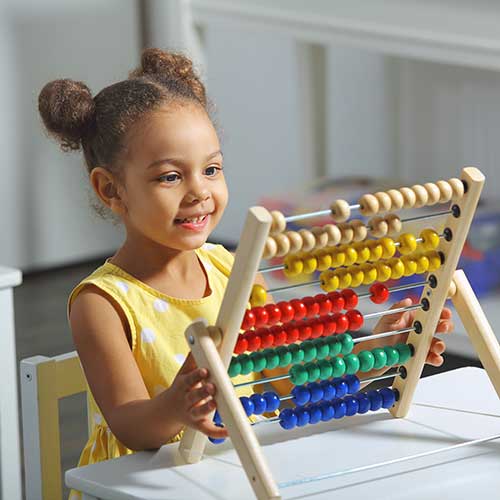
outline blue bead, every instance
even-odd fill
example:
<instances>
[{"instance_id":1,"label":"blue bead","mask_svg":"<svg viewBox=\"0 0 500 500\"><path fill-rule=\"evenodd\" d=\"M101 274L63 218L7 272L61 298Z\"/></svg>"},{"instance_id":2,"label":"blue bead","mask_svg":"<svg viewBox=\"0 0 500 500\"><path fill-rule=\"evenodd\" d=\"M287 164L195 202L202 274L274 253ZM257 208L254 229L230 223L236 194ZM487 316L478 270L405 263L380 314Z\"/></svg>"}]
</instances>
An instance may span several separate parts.
<instances>
[{"instance_id":1,"label":"blue bead","mask_svg":"<svg viewBox=\"0 0 500 500\"><path fill-rule=\"evenodd\" d=\"M320 384L316 382L314 382L309 384L307 386L311 396L310 403L315 403L322 400L324 396L324 392Z\"/></svg>"},{"instance_id":2,"label":"blue bead","mask_svg":"<svg viewBox=\"0 0 500 500\"><path fill-rule=\"evenodd\" d=\"M213 421L216 425L218 425L222 424L222 419L217 409L214 414Z\"/></svg>"},{"instance_id":3,"label":"blue bead","mask_svg":"<svg viewBox=\"0 0 500 500\"><path fill-rule=\"evenodd\" d=\"M380 409L382 407L383 399L379 392L375 390L369 390L367 394L370 401L370 410L372 411L376 411Z\"/></svg>"},{"instance_id":4,"label":"blue bead","mask_svg":"<svg viewBox=\"0 0 500 500\"><path fill-rule=\"evenodd\" d=\"M331 402L326 401L319 404L319 408L320 408L322 414L321 419L323 421L328 421L334 418L335 412Z\"/></svg>"},{"instance_id":5,"label":"blue bead","mask_svg":"<svg viewBox=\"0 0 500 500\"><path fill-rule=\"evenodd\" d=\"M342 418L346 416L347 407L345 402L341 399L335 399L332 403L334 410L334 419L338 419Z\"/></svg>"},{"instance_id":6,"label":"blue bead","mask_svg":"<svg viewBox=\"0 0 500 500\"><path fill-rule=\"evenodd\" d=\"M379 390L380 395L381 395L383 400L382 407L388 409L386 408L391 408L394 404L396 400L396 398L394 390L390 388L386 387Z\"/></svg>"},{"instance_id":7,"label":"blue bead","mask_svg":"<svg viewBox=\"0 0 500 500\"><path fill-rule=\"evenodd\" d=\"M269 391L262 394L266 402L266 408L265 412L272 412L278 409L280 405L281 402L279 397L276 393L272 391Z\"/></svg>"},{"instance_id":8,"label":"blue bead","mask_svg":"<svg viewBox=\"0 0 500 500\"><path fill-rule=\"evenodd\" d=\"M360 382L359 378L355 375L348 375L344 378L348 386L348 392L349 394L353 394L357 393L360 389Z\"/></svg>"},{"instance_id":9,"label":"blue bead","mask_svg":"<svg viewBox=\"0 0 500 500\"><path fill-rule=\"evenodd\" d=\"M329 401L335 398L336 396L336 390L334 385L331 381L327 380L325 380L321 382L320 381L320 385L323 390L323 399Z\"/></svg>"},{"instance_id":10,"label":"blue bead","mask_svg":"<svg viewBox=\"0 0 500 500\"><path fill-rule=\"evenodd\" d=\"M357 393L355 396L358 402L358 413L361 414L367 413L370 409L370 400L367 395L367 394L363 392L361 393Z\"/></svg>"},{"instance_id":11,"label":"blue bead","mask_svg":"<svg viewBox=\"0 0 500 500\"><path fill-rule=\"evenodd\" d=\"M296 426L298 421L297 417L295 413L292 409L287 408L281 411L279 417L279 421L280 425L283 429L288 430L292 429Z\"/></svg>"},{"instance_id":12,"label":"blue bead","mask_svg":"<svg viewBox=\"0 0 500 500\"><path fill-rule=\"evenodd\" d=\"M344 396L348 393L348 385L346 381L341 378L337 378L333 381L335 386L336 392L336 397L340 398Z\"/></svg>"},{"instance_id":13,"label":"blue bead","mask_svg":"<svg viewBox=\"0 0 500 500\"><path fill-rule=\"evenodd\" d=\"M245 396L239 397L247 416L251 416L254 412L254 405L251 399Z\"/></svg>"},{"instance_id":14,"label":"blue bead","mask_svg":"<svg viewBox=\"0 0 500 500\"><path fill-rule=\"evenodd\" d=\"M295 409L295 414L297 418L297 426L300 427L307 425L310 421L310 417L309 410L304 407L300 407Z\"/></svg>"},{"instance_id":15,"label":"blue bead","mask_svg":"<svg viewBox=\"0 0 500 500\"><path fill-rule=\"evenodd\" d=\"M259 415L265 412L266 410L267 405L266 401L263 396L259 393L256 393L252 395L251 394L250 399L254 406L254 414Z\"/></svg>"},{"instance_id":16,"label":"blue bead","mask_svg":"<svg viewBox=\"0 0 500 500\"><path fill-rule=\"evenodd\" d=\"M310 424L315 424L321 421L322 417L322 412L318 405L315 405L307 408L310 415Z\"/></svg>"},{"instance_id":17,"label":"blue bead","mask_svg":"<svg viewBox=\"0 0 500 500\"><path fill-rule=\"evenodd\" d=\"M311 395L309 390L306 386L302 386L298 385L300 386L295 386L292 390L292 395L295 396L291 399L296 405L297 406L302 406L306 404L310 401Z\"/></svg>"},{"instance_id":18,"label":"blue bead","mask_svg":"<svg viewBox=\"0 0 500 500\"><path fill-rule=\"evenodd\" d=\"M209 437L208 440L214 444L220 444L224 442L225 440L225 438L215 438ZM223 425L221 424L216 424L218 423L214 424L218 427L223 427Z\"/></svg>"},{"instance_id":19,"label":"blue bead","mask_svg":"<svg viewBox=\"0 0 500 500\"><path fill-rule=\"evenodd\" d=\"M352 416L358 413L359 405L357 400L356 397L352 396L347 396L343 399L346 405L346 416Z\"/></svg>"}]
</instances>

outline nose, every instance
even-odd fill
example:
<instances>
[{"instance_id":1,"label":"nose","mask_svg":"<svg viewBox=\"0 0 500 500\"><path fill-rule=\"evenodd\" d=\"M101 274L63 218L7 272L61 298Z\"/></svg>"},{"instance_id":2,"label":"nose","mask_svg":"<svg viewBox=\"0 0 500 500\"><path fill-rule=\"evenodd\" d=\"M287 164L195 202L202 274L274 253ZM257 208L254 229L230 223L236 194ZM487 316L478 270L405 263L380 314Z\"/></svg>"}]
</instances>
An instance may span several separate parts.
<instances>
[{"instance_id":1,"label":"nose","mask_svg":"<svg viewBox=\"0 0 500 500\"><path fill-rule=\"evenodd\" d=\"M185 198L188 203L194 203L206 201L210 198L211 194L205 183L201 180L193 181L187 194Z\"/></svg>"}]
</instances>

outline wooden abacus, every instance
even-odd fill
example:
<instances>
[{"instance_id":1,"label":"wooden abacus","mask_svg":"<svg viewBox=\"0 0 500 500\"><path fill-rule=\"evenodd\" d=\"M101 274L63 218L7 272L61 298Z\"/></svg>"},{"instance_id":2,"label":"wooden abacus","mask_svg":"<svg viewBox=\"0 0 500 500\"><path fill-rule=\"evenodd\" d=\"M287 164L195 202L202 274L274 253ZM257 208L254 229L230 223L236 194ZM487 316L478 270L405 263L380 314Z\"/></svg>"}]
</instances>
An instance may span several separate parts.
<instances>
[{"instance_id":1,"label":"wooden abacus","mask_svg":"<svg viewBox=\"0 0 500 500\"><path fill-rule=\"evenodd\" d=\"M281 498L248 418L249 414L276 411L283 400L292 399L297 407L282 409L276 419L284 429L386 408L396 417L407 416L446 298L451 298L498 395L500 396L500 347L463 272L456 268L484 183L484 176L474 167L463 168L461 178L363 195L354 206L343 200L334 201L328 210L287 217L276 211L270 213L262 207L250 208L216 324L210 327L200 319L186 330L186 337L198 365L207 368L217 389L215 422L226 427L256 496L263 499ZM281 269L288 277L320 272L318 283L325 293L275 304L266 304L267 293L302 286L297 284L267 291L253 282L262 258L284 257L283 264L266 268L260 272ZM230 377L279 367L290 366L288 374L260 380L252 384L288 378L295 386L291 394L281 398L271 391L237 399ZM365 319L404 310L415 310L414 322L409 328L354 339L346 332L360 329ZM420 302L411 306L362 315L356 308L359 300L367 298L378 304L384 303L392 292L422 286ZM201 460L207 437L187 428L178 448L185 462L194 463ZM443 233L439 234L432 228L426 228L417 236L401 232L405 222L445 216ZM407 343L351 353L354 343L408 333ZM335 223L296 231L286 231L287 222L330 214ZM451 205L445 210L403 220L392 211L446 203ZM392 388L359 392L361 383L394 376ZM389 288L383 282L416 274L424 275L421 282ZM395 373L360 380L355 373L397 366ZM369 219L368 223L349 217L354 209ZM351 288L370 284L368 292L356 294ZM247 309L249 296L251 308Z\"/></svg>"}]
</instances>

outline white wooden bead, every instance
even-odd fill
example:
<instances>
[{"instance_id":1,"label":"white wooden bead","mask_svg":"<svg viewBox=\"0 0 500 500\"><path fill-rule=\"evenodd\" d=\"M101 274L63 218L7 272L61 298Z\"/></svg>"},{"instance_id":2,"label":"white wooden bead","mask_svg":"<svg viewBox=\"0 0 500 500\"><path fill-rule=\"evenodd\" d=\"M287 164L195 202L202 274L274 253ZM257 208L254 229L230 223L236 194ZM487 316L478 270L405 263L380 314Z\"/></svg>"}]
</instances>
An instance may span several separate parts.
<instances>
[{"instance_id":1,"label":"white wooden bead","mask_svg":"<svg viewBox=\"0 0 500 500\"><path fill-rule=\"evenodd\" d=\"M384 212L390 211L392 208L392 200L389 194L385 192L378 192L374 195L379 203L379 213Z\"/></svg>"},{"instance_id":2,"label":"white wooden bead","mask_svg":"<svg viewBox=\"0 0 500 500\"><path fill-rule=\"evenodd\" d=\"M352 227L347 223L343 223L338 225L341 233L341 238L340 243L343 244L347 244L352 242L353 240L354 235L354 231Z\"/></svg>"},{"instance_id":3,"label":"white wooden bead","mask_svg":"<svg viewBox=\"0 0 500 500\"><path fill-rule=\"evenodd\" d=\"M315 248L316 239L312 232L309 230L305 229L301 229L300 228L299 233L301 236L303 241L302 246L302 251L307 252Z\"/></svg>"},{"instance_id":4,"label":"white wooden bead","mask_svg":"<svg viewBox=\"0 0 500 500\"><path fill-rule=\"evenodd\" d=\"M416 184L411 187L411 188L414 192L416 196L416 201L414 206L415 208L419 208L426 205L428 201L429 196L426 190L423 185Z\"/></svg>"},{"instance_id":5,"label":"white wooden bead","mask_svg":"<svg viewBox=\"0 0 500 500\"><path fill-rule=\"evenodd\" d=\"M328 246L334 246L340 243L341 237L341 232L338 226L333 224L327 224L323 226L324 230L327 232L328 236Z\"/></svg>"},{"instance_id":6,"label":"white wooden bead","mask_svg":"<svg viewBox=\"0 0 500 500\"><path fill-rule=\"evenodd\" d=\"M457 290L455 282L452 280L450 283L449 290L448 288L448 293L447 297L450 298L451 298L456 294L456 290Z\"/></svg>"},{"instance_id":7,"label":"white wooden bead","mask_svg":"<svg viewBox=\"0 0 500 500\"><path fill-rule=\"evenodd\" d=\"M439 202L441 203L445 203L449 202L452 198L453 194L453 191L451 186L448 181L440 180L436 182L436 184L440 191L440 198Z\"/></svg>"},{"instance_id":8,"label":"white wooden bead","mask_svg":"<svg viewBox=\"0 0 500 500\"><path fill-rule=\"evenodd\" d=\"M375 216L370 219L368 224L370 228L370 235L377 238L380 238L386 235L388 230L388 225L386 221L383 217L379 216Z\"/></svg>"},{"instance_id":9,"label":"white wooden bead","mask_svg":"<svg viewBox=\"0 0 500 500\"><path fill-rule=\"evenodd\" d=\"M399 216L395 214L391 213L393 214L388 214L385 216L385 220L388 226L388 229L387 234L390 236L398 234L401 232L402 226L401 220Z\"/></svg>"},{"instance_id":10,"label":"white wooden bead","mask_svg":"<svg viewBox=\"0 0 500 500\"><path fill-rule=\"evenodd\" d=\"M277 248L276 257L280 257L284 256L288 254L291 246L289 238L284 234L280 233L273 236L277 244Z\"/></svg>"},{"instance_id":11,"label":"white wooden bead","mask_svg":"<svg viewBox=\"0 0 500 500\"><path fill-rule=\"evenodd\" d=\"M414 191L410 188L408 187L403 187L399 190L402 195L404 200L404 203L403 208L408 209L408 208L412 208L415 206L416 200L416 195Z\"/></svg>"},{"instance_id":12,"label":"white wooden bead","mask_svg":"<svg viewBox=\"0 0 500 500\"><path fill-rule=\"evenodd\" d=\"M403 208L404 204L404 198L401 192L396 189L391 189L387 191L387 193L391 199L392 205L392 210L399 210Z\"/></svg>"},{"instance_id":13,"label":"white wooden bead","mask_svg":"<svg viewBox=\"0 0 500 500\"><path fill-rule=\"evenodd\" d=\"M351 210L348 202L344 200L337 200L331 204L330 207L332 217L335 222L343 222L349 219Z\"/></svg>"},{"instance_id":14,"label":"white wooden bead","mask_svg":"<svg viewBox=\"0 0 500 500\"><path fill-rule=\"evenodd\" d=\"M463 183L460 179L454 178L452 178L448 181L453 191L452 200L457 201L461 199L463 197L464 193L464 187Z\"/></svg>"},{"instance_id":15,"label":"white wooden bead","mask_svg":"<svg viewBox=\"0 0 500 500\"><path fill-rule=\"evenodd\" d=\"M303 241L301 236L298 232L294 231L286 231L284 234L288 237L290 244L290 248L289 253L295 253L301 250L302 248Z\"/></svg>"},{"instance_id":16,"label":"white wooden bead","mask_svg":"<svg viewBox=\"0 0 500 500\"><path fill-rule=\"evenodd\" d=\"M320 226L316 226L311 229L311 231L315 237L316 241L315 242L315 248L317 249L326 247L328 245L328 241L329 239L328 234L324 228Z\"/></svg>"},{"instance_id":17,"label":"white wooden bead","mask_svg":"<svg viewBox=\"0 0 500 500\"><path fill-rule=\"evenodd\" d=\"M427 205L431 206L434 205L439 202L440 196L440 191L438 186L434 183L429 182L424 184L424 188L426 189L428 196L428 200Z\"/></svg>"},{"instance_id":18,"label":"white wooden bead","mask_svg":"<svg viewBox=\"0 0 500 500\"><path fill-rule=\"evenodd\" d=\"M279 211L275 210L270 212L272 219L270 234L274 234L283 232L284 231L286 227L286 223L284 215Z\"/></svg>"},{"instance_id":19,"label":"white wooden bead","mask_svg":"<svg viewBox=\"0 0 500 500\"><path fill-rule=\"evenodd\" d=\"M367 238L368 230L365 224L362 220L358 219L352 219L349 223L350 226L353 230L353 241L356 242L363 241Z\"/></svg>"},{"instance_id":20,"label":"white wooden bead","mask_svg":"<svg viewBox=\"0 0 500 500\"><path fill-rule=\"evenodd\" d=\"M379 212L380 206L379 202L376 197L372 194L366 194L361 197L359 201L360 209L360 213L365 216L371 216L376 214Z\"/></svg>"},{"instance_id":21,"label":"white wooden bead","mask_svg":"<svg viewBox=\"0 0 500 500\"><path fill-rule=\"evenodd\" d=\"M276 255L278 247L276 242L273 236L268 236L266 240L265 246L264 248L263 257L264 259L268 259L272 258Z\"/></svg>"}]
</instances>

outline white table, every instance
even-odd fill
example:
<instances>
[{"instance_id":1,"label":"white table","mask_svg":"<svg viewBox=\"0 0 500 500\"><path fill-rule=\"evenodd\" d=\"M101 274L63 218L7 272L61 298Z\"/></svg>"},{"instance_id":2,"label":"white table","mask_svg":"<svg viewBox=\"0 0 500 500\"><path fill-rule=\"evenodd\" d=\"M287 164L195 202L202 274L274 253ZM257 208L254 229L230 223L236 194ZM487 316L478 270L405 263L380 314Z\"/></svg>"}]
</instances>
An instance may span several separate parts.
<instances>
[{"instance_id":1,"label":"white table","mask_svg":"<svg viewBox=\"0 0 500 500\"><path fill-rule=\"evenodd\" d=\"M22 500L20 445L18 413L17 374L17 363L15 341L13 295L13 287L18 286L22 281L21 271L0 266L0 364L2 368L2 382L0 386L0 500Z\"/></svg>"},{"instance_id":2,"label":"white table","mask_svg":"<svg viewBox=\"0 0 500 500\"><path fill-rule=\"evenodd\" d=\"M500 435L500 403L484 371L476 368L464 368L420 380L414 403L407 419L393 419L386 410L284 432L277 424L264 424L255 428L275 479L279 483L381 462L442 448L470 440ZM70 470L66 474L66 484L85 493L90 500L98 498L110 500L125 499L145 500L174 499L230 499L253 498L253 494L236 454L229 444L207 447L207 456L202 462L192 465L176 465L176 445L166 445L156 452L143 452L94 465ZM281 489L282 498L382 498L386 499L459 498L497 498L500 490L500 441L496 440L364 471Z\"/></svg>"}]
</instances>

